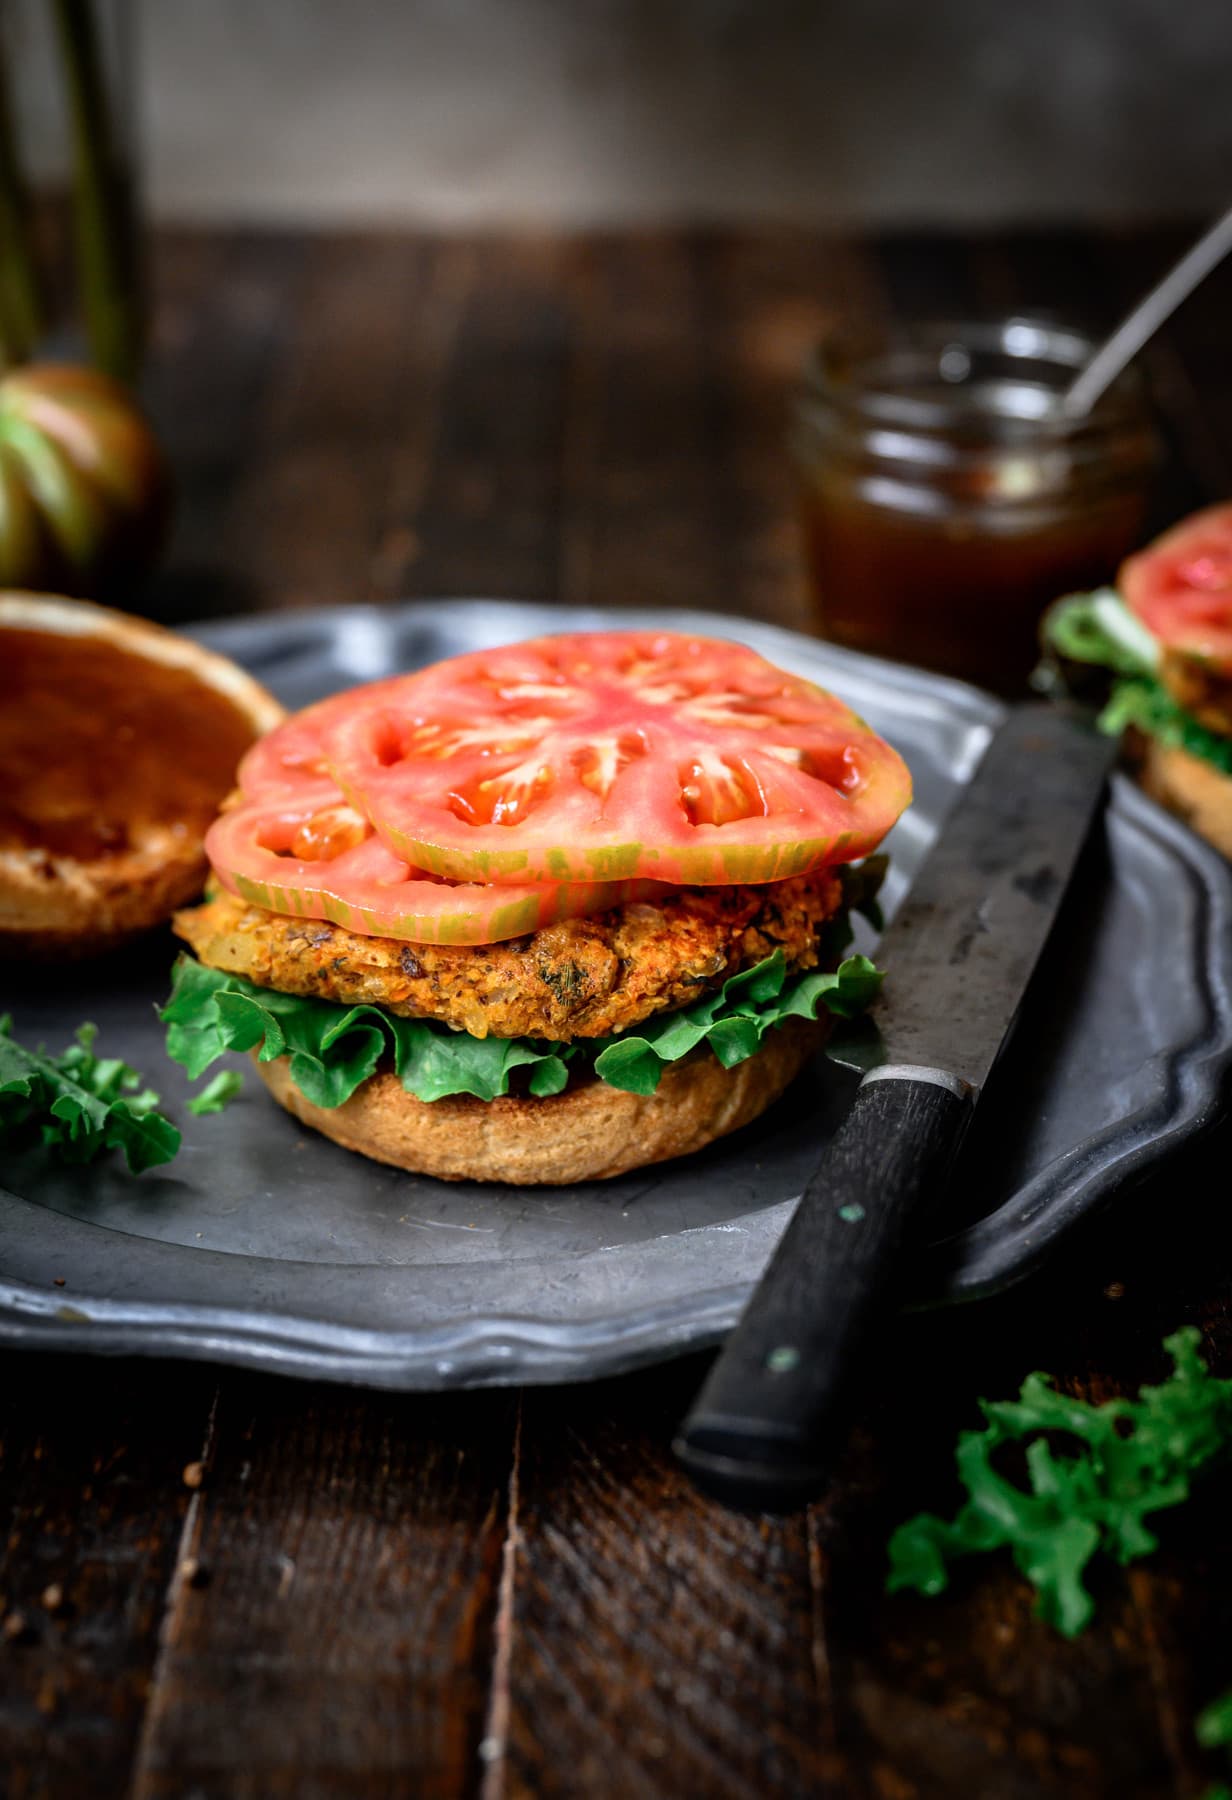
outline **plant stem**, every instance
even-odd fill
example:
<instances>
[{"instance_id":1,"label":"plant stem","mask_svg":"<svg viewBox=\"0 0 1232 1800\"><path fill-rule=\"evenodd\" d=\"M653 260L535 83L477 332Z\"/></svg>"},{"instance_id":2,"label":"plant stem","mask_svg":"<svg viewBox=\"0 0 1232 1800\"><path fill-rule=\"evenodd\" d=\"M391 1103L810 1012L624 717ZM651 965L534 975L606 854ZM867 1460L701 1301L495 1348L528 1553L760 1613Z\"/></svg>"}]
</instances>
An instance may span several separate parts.
<instances>
[{"instance_id":1,"label":"plant stem","mask_svg":"<svg viewBox=\"0 0 1232 1800\"><path fill-rule=\"evenodd\" d=\"M143 333L133 181L109 108L103 65L91 0L53 0L72 120L75 184L74 198L79 289L87 333L94 359L104 370L126 381L135 378Z\"/></svg>"},{"instance_id":2,"label":"plant stem","mask_svg":"<svg viewBox=\"0 0 1232 1800\"><path fill-rule=\"evenodd\" d=\"M20 163L9 101L9 86L3 46L0 42L0 363L7 365L25 360L33 348L42 327L42 300L35 256L28 195Z\"/></svg>"}]
</instances>

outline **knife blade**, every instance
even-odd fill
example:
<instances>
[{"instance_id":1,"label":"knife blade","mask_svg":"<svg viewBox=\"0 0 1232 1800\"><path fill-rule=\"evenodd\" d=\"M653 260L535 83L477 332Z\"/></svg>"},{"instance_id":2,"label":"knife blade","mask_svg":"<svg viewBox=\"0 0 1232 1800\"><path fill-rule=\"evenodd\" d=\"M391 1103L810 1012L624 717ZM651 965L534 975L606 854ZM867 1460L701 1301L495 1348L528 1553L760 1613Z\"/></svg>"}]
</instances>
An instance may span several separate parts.
<instances>
[{"instance_id":1,"label":"knife blade","mask_svg":"<svg viewBox=\"0 0 1232 1800\"><path fill-rule=\"evenodd\" d=\"M878 957L888 972L873 1035L842 1057L864 1070L851 1109L823 1155L740 1322L715 1362L675 1442L676 1454L701 1487L731 1505L764 1510L784 1510L810 1499L825 1483L836 1424L861 1344L894 1266L911 1213L943 1191L979 1097L1012 1027L1101 801L1117 745L1080 716L1049 705L1015 707L994 738L882 940Z\"/></svg>"}]
</instances>

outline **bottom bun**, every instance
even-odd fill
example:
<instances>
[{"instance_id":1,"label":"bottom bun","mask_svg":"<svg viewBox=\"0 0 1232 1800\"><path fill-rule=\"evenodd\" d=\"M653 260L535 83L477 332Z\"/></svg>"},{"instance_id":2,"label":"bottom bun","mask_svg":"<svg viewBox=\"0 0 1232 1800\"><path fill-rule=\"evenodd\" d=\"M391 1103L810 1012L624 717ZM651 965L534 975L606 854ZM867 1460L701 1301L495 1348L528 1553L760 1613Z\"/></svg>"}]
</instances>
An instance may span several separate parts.
<instances>
[{"instance_id":1,"label":"bottom bun","mask_svg":"<svg viewBox=\"0 0 1232 1800\"><path fill-rule=\"evenodd\" d=\"M393 1073L375 1074L342 1106L328 1110L309 1102L292 1081L286 1058L256 1065L276 1100L300 1120L346 1148L400 1168L446 1180L472 1180L524 1185L558 1185L614 1177L639 1167L692 1153L755 1119L777 1099L824 1042L829 1023L791 1020L769 1034L758 1054L727 1070L706 1050L665 1068L655 1095L641 1096L592 1080L550 1098L504 1096L487 1103L471 1096L454 1096L426 1104L407 1092Z\"/></svg>"},{"instance_id":2,"label":"bottom bun","mask_svg":"<svg viewBox=\"0 0 1232 1800\"><path fill-rule=\"evenodd\" d=\"M1232 860L1232 778L1202 759L1180 749L1168 747L1153 739L1142 737L1133 748L1139 781L1147 793L1181 818L1225 856Z\"/></svg>"}]
</instances>

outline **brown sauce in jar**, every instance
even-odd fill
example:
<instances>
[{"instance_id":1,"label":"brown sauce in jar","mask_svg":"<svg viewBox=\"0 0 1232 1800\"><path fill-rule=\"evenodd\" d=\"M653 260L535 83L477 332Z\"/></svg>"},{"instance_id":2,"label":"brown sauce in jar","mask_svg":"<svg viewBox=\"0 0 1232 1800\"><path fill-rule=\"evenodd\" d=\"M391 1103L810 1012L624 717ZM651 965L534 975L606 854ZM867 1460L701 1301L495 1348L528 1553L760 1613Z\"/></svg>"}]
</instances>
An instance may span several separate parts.
<instances>
[{"instance_id":1,"label":"brown sauce in jar","mask_svg":"<svg viewBox=\"0 0 1232 1800\"><path fill-rule=\"evenodd\" d=\"M1001 322L920 324L891 334L837 336L820 346L798 400L796 446L802 525L816 627L822 636L857 649L937 669L1010 693L1021 690L1038 655L1037 626L1045 606L1063 594L1113 581L1119 561L1140 541L1157 444L1134 374L1122 376L1089 416L1074 420L1063 410L1062 393L1090 346L1081 333L1018 318Z\"/></svg>"},{"instance_id":2,"label":"brown sauce in jar","mask_svg":"<svg viewBox=\"0 0 1232 1800\"><path fill-rule=\"evenodd\" d=\"M1139 541L1145 506L1141 494L1113 496L1089 512L996 530L989 521L898 513L855 495L817 486L803 502L802 521L818 628L823 636L854 649L941 670L998 691L1012 692L1021 687L1039 655L1039 616L1060 595L1109 584L1123 556Z\"/></svg>"},{"instance_id":3,"label":"brown sauce in jar","mask_svg":"<svg viewBox=\"0 0 1232 1800\"><path fill-rule=\"evenodd\" d=\"M7 628L0 631L0 850L38 849L84 861L131 853L152 828L189 841L201 838L233 784L236 765L256 733L236 704L209 688L189 669L172 667L129 652L99 637Z\"/></svg>"}]
</instances>

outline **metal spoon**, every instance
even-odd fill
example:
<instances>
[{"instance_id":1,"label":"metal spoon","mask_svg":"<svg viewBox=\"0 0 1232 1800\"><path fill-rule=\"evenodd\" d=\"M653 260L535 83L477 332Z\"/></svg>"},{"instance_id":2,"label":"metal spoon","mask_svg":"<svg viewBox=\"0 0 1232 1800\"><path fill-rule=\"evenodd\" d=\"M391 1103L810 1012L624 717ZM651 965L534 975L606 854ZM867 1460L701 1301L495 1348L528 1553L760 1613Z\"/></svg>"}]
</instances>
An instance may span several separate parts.
<instances>
[{"instance_id":1,"label":"metal spoon","mask_svg":"<svg viewBox=\"0 0 1232 1800\"><path fill-rule=\"evenodd\" d=\"M1063 397L1063 409L1071 419L1084 416L1160 326L1232 249L1232 210L1228 211L1198 240L1126 318L1076 375Z\"/></svg>"}]
</instances>

